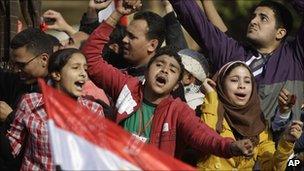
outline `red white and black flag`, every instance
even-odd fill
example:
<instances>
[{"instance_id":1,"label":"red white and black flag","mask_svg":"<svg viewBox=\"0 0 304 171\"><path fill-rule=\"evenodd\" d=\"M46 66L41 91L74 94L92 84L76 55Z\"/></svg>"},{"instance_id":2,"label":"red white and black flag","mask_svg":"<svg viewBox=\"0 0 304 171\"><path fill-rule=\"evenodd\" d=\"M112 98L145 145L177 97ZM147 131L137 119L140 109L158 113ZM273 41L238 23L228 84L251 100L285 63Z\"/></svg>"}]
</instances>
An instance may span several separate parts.
<instances>
[{"instance_id":1,"label":"red white and black flag","mask_svg":"<svg viewBox=\"0 0 304 171\"><path fill-rule=\"evenodd\" d=\"M92 113L87 109L77 104L77 102L68 97L49 86L43 81L39 80L40 85L44 96L46 110L48 114L48 126L50 137L50 142L53 158L56 165L59 165L62 170L192 170L195 169L177 160L154 147L143 143L139 140L115 124L108 120L97 116Z\"/></svg>"}]
</instances>

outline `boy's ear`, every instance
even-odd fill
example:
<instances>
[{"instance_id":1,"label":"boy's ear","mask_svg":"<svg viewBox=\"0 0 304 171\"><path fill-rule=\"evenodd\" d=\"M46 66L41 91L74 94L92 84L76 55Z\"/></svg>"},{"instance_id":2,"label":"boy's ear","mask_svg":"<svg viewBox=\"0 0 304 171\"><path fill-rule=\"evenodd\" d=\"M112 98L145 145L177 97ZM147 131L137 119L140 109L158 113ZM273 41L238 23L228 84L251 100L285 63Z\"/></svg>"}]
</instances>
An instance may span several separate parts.
<instances>
[{"instance_id":1,"label":"boy's ear","mask_svg":"<svg viewBox=\"0 0 304 171\"><path fill-rule=\"evenodd\" d=\"M159 43L157 39L153 39L149 41L149 46L147 50L149 50L147 51L151 53L155 51L156 51L157 48Z\"/></svg>"},{"instance_id":2,"label":"boy's ear","mask_svg":"<svg viewBox=\"0 0 304 171\"><path fill-rule=\"evenodd\" d=\"M56 81L57 82L59 82L61 79L61 74L58 72L52 72L51 75L52 79Z\"/></svg>"},{"instance_id":3,"label":"boy's ear","mask_svg":"<svg viewBox=\"0 0 304 171\"><path fill-rule=\"evenodd\" d=\"M283 28L278 28L276 35L276 39L279 40L283 39L286 35L287 34L287 30Z\"/></svg>"}]
</instances>

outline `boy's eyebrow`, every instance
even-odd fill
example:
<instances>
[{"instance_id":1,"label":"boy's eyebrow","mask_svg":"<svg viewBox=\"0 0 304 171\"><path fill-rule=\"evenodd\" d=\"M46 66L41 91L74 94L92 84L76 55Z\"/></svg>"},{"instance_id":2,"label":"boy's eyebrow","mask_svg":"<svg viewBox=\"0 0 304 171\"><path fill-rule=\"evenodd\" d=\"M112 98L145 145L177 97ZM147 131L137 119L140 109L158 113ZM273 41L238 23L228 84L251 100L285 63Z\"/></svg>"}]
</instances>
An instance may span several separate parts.
<instances>
[{"instance_id":1,"label":"boy's eyebrow","mask_svg":"<svg viewBox=\"0 0 304 171\"><path fill-rule=\"evenodd\" d=\"M169 66L177 69L177 70L181 69L179 67L171 63L170 64Z\"/></svg>"},{"instance_id":2,"label":"boy's eyebrow","mask_svg":"<svg viewBox=\"0 0 304 171\"><path fill-rule=\"evenodd\" d=\"M180 68L172 63L170 63L169 66L177 69L178 70L180 70ZM155 62L167 63L166 62L166 61L162 59L156 59Z\"/></svg>"},{"instance_id":3,"label":"boy's eyebrow","mask_svg":"<svg viewBox=\"0 0 304 171\"><path fill-rule=\"evenodd\" d=\"M160 62L164 63L166 62L162 59L155 59L155 62Z\"/></svg>"}]
</instances>

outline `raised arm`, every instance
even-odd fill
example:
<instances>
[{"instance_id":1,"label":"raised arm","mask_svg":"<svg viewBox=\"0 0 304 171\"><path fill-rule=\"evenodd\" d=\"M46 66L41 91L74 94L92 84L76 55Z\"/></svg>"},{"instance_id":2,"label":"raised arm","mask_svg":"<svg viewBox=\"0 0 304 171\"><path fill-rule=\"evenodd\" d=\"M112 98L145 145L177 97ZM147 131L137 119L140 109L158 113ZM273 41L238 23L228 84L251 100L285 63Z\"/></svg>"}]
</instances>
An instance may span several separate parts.
<instances>
[{"instance_id":1,"label":"raised arm","mask_svg":"<svg viewBox=\"0 0 304 171\"><path fill-rule=\"evenodd\" d=\"M115 101L123 87L131 77L124 74L119 70L108 64L103 58L101 53L104 47L107 43L110 35L121 16L127 14L131 13L131 11L126 11L126 9L116 9L106 21L101 23L101 24L91 35L84 46L82 50L86 58L88 65L88 73L91 80L99 87L105 90L113 99ZM120 1L120 8L122 8L122 1Z\"/></svg>"},{"instance_id":2,"label":"raised arm","mask_svg":"<svg viewBox=\"0 0 304 171\"><path fill-rule=\"evenodd\" d=\"M165 9L166 13L167 14L163 17L165 21L166 25L166 38L165 40L167 45L172 45L181 49L185 49L189 47L188 46L182 30L181 24L179 22L175 14L172 6L169 2L168 0L162 0L162 3Z\"/></svg>"},{"instance_id":3,"label":"raised arm","mask_svg":"<svg viewBox=\"0 0 304 171\"><path fill-rule=\"evenodd\" d=\"M289 127L285 130L284 134L279 141L277 148L275 148L275 145L273 141L269 140L269 136L260 136L260 138L265 140L261 140L261 142L258 146L258 158L261 171L262 170L285 170L288 160L289 156L293 153L294 144L297 139L299 139L300 136L302 132L302 128L303 124L301 121L293 121Z\"/></svg>"},{"instance_id":4,"label":"raised arm","mask_svg":"<svg viewBox=\"0 0 304 171\"><path fill-rule=\"evenodd\" d=\"M253 146L249 139L247 139L236 141L230 138L225 138L221 136L200 120L200 118L195 116L195 112L189 107L185 106L178 117L178 133L181 133L176 137L182 137L183 140L186 140L186 144L191 146L191 147L196 149L203 153L202 155L207 155L211 154L222 157L226 158L230 158L234 156L246 156L248 157L253 155L252 151Z\"/></svg>"},{"instance_id":5,"label":"raised arm","mask_svg":"<svg viewBox=\"0 0 304 171\"><path fill-rule=\"evenodd\" d=\"M173 6L174 9L178 16L178 18L184 27L192 37L202 48L202 49L206 51L211 62L215 70L219 69L221 66L230 61L240 60L244 60L244 49L239 43L234 40L230 38L211 23L208 20L205 14L199 7L195 0L169 0Z\"/></svg>"},{"instance_id":6,"label":"raised arm","mask_svg":"<svg viewBox=\"0 0 304 171\"><path fill-rule=\"evenodd\" d=\"M80 26L79 31L85 32L87 34L91 34L99 25L98 11L106 9L110 4L111 4L112 0L109 0L102 2L99 3L94 0L90 0L89 3L87 10L87 12L83 14L82 18L80 22Z\"/></svg>"},{"instance_id":7,"label":"raised arm","mask_svg":"<svg viewBox=\"0 0 304 171\"><path fill-rule=\"evenodd\" d=\"M304 66L304 19L303 21L304 13L304 0L294 0L290 2L294 7L301 17L302 21L301 25L296 36L295 42L295 51L296 55L300 60L301 61L303 66Z\"/></svg>"},{"instance_id":8,"label":"raised arm","mask_svg":"<svg viewBox=\"0 0 304 171\"><path fill-rule=\"evenodd\" d=\"M224 22L217 11L214 4L213 0L200 0L203 6L204 11L207 17L213 25L214 25L218 28L224 33L228 31L228 29L225 24Z\"/></svg>"}]
</instances>

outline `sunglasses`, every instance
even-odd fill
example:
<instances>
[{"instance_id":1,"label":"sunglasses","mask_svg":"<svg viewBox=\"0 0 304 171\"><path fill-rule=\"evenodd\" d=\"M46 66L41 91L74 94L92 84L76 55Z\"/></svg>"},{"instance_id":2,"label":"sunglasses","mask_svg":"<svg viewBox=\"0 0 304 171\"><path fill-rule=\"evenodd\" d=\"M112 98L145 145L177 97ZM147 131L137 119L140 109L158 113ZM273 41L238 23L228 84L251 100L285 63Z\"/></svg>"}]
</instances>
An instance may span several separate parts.
<instances>
[{"instance_id":1,"label":"sunglasses","mask_svg":"<svg viewBox=\"0 0 304 171\"><path fill-rule=\"evenodd\" d=\"M39 54L35 56L31 59L26 62L22 63L24 62L14 62L14 66L18 69L23 69L29 64L33 61L39 56L41 55Z\"/></svg>"}]
</instances>

